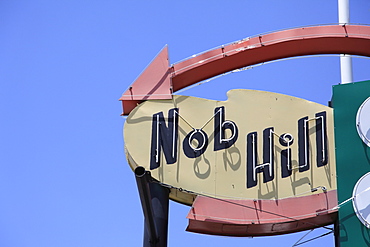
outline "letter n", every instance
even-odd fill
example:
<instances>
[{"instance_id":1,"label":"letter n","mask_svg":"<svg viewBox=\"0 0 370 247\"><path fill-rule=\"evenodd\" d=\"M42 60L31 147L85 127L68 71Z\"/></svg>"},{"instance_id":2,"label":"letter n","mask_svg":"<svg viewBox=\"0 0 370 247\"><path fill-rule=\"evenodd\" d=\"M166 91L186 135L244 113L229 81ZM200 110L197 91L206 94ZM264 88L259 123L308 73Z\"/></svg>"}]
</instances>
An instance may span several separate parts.
<instances>
[{"instance_id":1,"label":"letter n","mask_svg":"<svg viewBox=\"0 0 370 247\"><path fill-rule=\"evenodd\" d=\"M150 155L150 170L156 169L160 166L161 156L161 151L163 151L167 164L172 164L177 161L178 137L178 108L174 108L169 110L168 115L168 127L167 125L162 111L153 115L152 122L151 152Z\"/></svg>"}]
</instances>

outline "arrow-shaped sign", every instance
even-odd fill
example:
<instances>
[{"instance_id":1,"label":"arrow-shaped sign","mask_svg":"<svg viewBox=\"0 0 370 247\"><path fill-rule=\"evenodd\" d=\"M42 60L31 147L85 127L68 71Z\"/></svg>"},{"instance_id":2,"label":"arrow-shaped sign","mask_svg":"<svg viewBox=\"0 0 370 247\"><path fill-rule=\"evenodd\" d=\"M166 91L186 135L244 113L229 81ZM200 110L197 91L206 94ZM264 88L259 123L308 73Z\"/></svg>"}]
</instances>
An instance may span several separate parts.
<instances>
[{"instance_id":1,"label":"arrow-shaped sign","mask_svg":"<svg viewBox=\"0 0 370 247\"><path fill-rule=\"evenodd\" d=\"M170 99L172 93L201 81L229 71L265 62L289 57L322 54L345 54L365 56L370 56L370 26L358 25L329 25L325 26L315 26L292 29L256 36L241 40L200 54L175 64L171 67L169 66L167 45L127 90L120 99L123 105L123 115L128 115L136 106L140 102L153 99Z\"/></svg>"}]
</instances>

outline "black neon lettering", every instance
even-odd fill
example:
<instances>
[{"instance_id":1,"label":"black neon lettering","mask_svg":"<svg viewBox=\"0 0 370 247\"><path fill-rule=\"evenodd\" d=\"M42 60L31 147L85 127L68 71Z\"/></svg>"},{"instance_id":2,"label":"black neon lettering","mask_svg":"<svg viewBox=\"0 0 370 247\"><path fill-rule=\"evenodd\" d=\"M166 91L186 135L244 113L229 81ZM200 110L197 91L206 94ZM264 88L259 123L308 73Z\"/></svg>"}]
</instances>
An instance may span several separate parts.
<instances>
[{"instance_id":1,"label":"black neon lettering","mask_svg":"<svg viewBox=\"0 0 370 247\"><path fill-rule=\"evenodd\" d=\"M214 130L214 151L220 150L222 149L226 149L233 145L236 141L238 137L238 130L237 126L233 121L227 120L225 122L225 109L222 105L222 107L219 107L215 108ZM229 129L231 132L231 136L228 138L226 138L226 129Z\"/></svg>"},{"instance_id":2,"label":"black neon lettering","mask_svg":"<svg viewBox=\"0 0 370 247\"><path fill-rule=\"evenodd\" d=\"M325 165L328 164L328 157L327 136L326 116L326 112L320 112L315 115L316 121L316 144L317 162L317 166L320 167Z\"/></svg>"},{"instance_id":3,"label":"black neon lettering","mask_svg":"<svg viewBox=\"0 0 370 247\"><path fill-rule=\"evenodd\" d=\"M178 108L174 108L169 110L168 115L168 128L162 111L153 115L152 122L151 150L150 157L150 170L157 169L160 165L161 155L161 151L163 151L167 164L172 164L177 161L178 137Z\"/></svg>"},{"instance_id":4,"label":"black neon lettering","mask_svg":"<svg viewBox=\"0 0 370 247\"><path fill-rule=\"evenodd\" d=\"M288 148L282 150L281 153L281 174L282 178L289 177L292 173L292 149L290 148L294 141L293 136L288 133L285 133L279 137L279 141L281 145Z\"/></svg>"},{"instance_id":5,"label":"black neon lettering","mask_svg":"<svg viewBox=\"0 0 370 247\"><path fill-rule=\"evenodd\" d=\"M298 160L299 167L299 171L302 172L309 170L310 166L309 151L309 134L308 117L305 117L298 120L298 156L299 162Z\"/></svg>"},{"instance_id":6,"label":"black neon lettering","mask_svg":"<svg viewBox=\"0 0 370 247\"><path fill-rule=\"evenodd\" d=\"M204 153L207 148L208 144L208 137L206 133L202 130L198 129L190 132L185 138L183 142L183 150L185 155L189 158L194 158L198 157L202 154ZM197 143L197 145L195 148L192 143L195 139Z\"/></svg>"},{"instance_id":7,"label":"black neon lettering","mask_svg":"<svg viewBox=\"0 0 370 247\"><path fill-rule=\"evenodd\" d=\"M246 143L247 141L247 188L253 187L257 185L257 174L263 171L263 181L264 183L274 180L274 147L273 128L268 128L263 131L263 164L257 164L257 146L258 148L257 139L257 132L248 133Z\"/></svg>"}]
</instances>

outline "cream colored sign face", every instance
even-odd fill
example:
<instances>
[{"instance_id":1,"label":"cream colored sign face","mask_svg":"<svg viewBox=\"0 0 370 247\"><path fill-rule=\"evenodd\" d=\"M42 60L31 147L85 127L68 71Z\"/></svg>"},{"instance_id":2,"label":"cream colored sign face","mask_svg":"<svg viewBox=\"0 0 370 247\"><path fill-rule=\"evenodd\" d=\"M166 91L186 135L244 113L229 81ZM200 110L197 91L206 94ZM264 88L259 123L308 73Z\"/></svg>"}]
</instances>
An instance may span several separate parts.
<instances>
[{"instance_id":1,"label":"cream colored sign face","mask_svg":"<svg viewBox=\"0 0 370 247\"><path fill-rule=\"evenodd\" d=\"M147 101L135 108L127 118L124 128L124 136L127 158L131 167L142 166L151 171L152 177L161 182L179 188L220 198L239 199L279 199L303 195L314 188L322 186L327 190L336 189L333 126L333 114L331 108L302 99L274 93L250 90L230 90L227 101L216 101L186 96L174 95L173 100L157 100ZM172 199L188 204L192 203L190 196L173 189L170 195Z\"/></svg>"}]
</instances>

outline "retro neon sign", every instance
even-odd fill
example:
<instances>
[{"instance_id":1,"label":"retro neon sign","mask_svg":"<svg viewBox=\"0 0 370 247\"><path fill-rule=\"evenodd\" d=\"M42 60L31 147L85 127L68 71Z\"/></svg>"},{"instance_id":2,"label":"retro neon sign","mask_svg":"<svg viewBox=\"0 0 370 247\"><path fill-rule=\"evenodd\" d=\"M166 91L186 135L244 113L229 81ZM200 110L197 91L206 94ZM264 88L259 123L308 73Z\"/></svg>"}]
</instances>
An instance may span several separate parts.
<instances>
[{"instance_id":1,"label":"retro neon sign","mask_svg":"<svg viewBox=\"0 0 370 247\"><path fill-rule=\"evenodd\" d=\"M163 49L148 67L122 96L123 115L128 115L124 130L126 155L131 167L142 166L151 171L153 178L171 187L170 199L193 206L188 215L189 225L187 230L202 233L235 236L254 236L280 234L309 229L333 223L336 218L336 179L333 137L333 120L331 108L288 96L248 90L232 90L229 94L229 100L224 102L212 101L184 96L177 96L172 93L201 81L223 73L255 64L288 57L321 54L346 54L370 56L370 26L352 25L330 25L292 29L253 37L211 50L169 66L167 46Z\"/></svg>"},{"instance_id":2,"label":"retro neon sign","mask_svg":"<svg viewBox=\"0 0 370 247\"><path fill-rule=\"evenodd\" d=\"M251 90L230 90L228 101L215 101L185 96L176 95L170 100L150 100L141 104L128 116L124 129L126 155L132 168L140 165L151 171L152 177L164 184L173 187L169 197L179 202L193 206L192 214L188 216L191 222L197 224L189 224L189 231L205 232L196 227L201 222L208 224L210 219L224 218L223 213L215 212L200 222L198 215L207 215L207 213L193 213L206 208L208 212L214 207L234 214L227 218L235 220L226 224L248 225L260 220L260 224L274 224L288 220L269 215L258 215L245 209L229 208L230 205L248 204L258 200L262 203L273 202L275 205L256 204L257 208L261 207L269 211L290 211L283 214L291 218L299 219L303 216L316 219L318 210L325 216L317 225L333 220L335 210L329 210L336 205L335 161L333 145L333 114L331 108L305 100L281 94ZM310 204L317 201L319 209L297 207L293 210L285 204ZM287 232L293 230L289 227L280 227L274 229L274 234ZM210 198L216 198L235 203L221 206ZM208 232L214 234L235 235L224 230L220 232ZM313 226L303 224L294 230ZM210 225L207 229L219 229ZM280 207L275 209L276 202Z\"/></svg>"}]
</instances>

